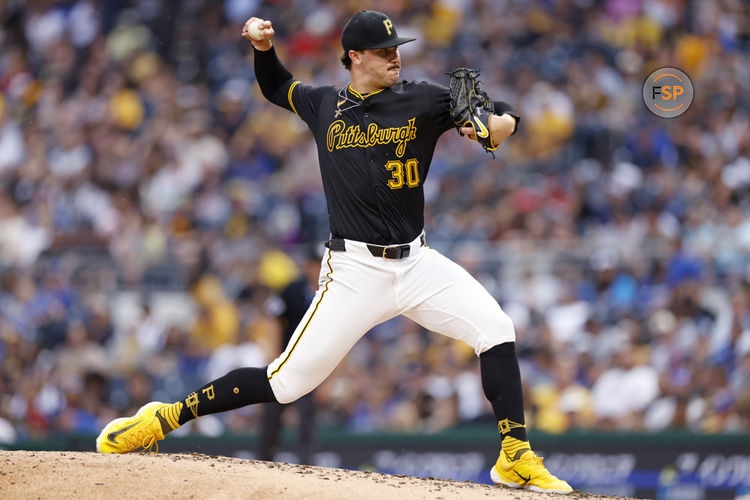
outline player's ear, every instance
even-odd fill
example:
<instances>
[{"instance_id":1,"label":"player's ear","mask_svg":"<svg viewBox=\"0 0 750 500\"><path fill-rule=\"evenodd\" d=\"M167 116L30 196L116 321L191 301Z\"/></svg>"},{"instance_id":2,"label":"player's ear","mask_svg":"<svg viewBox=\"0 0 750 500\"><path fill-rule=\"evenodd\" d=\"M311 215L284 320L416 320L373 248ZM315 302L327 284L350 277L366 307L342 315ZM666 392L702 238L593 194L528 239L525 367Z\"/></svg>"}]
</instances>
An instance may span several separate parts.
<instances>
[{"instance_id":1,"label":"player's ear","mask_svg":"<svg viewBox=\"0 0 750 500\"><path fill-rule=\"evenodd\" d=\"M353 64L360 64L361 60L362 52L354 50L349 50L348 55Z\"/></svg>"}]
</instances>

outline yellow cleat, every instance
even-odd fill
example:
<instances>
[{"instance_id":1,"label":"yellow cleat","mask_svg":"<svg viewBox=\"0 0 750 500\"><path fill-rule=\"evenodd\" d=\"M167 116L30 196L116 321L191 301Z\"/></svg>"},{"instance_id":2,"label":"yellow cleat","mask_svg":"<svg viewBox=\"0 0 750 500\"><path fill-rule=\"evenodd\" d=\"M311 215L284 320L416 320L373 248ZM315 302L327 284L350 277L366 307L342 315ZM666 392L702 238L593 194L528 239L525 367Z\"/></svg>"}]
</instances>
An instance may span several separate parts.
<instances>
[{"instance_id":1,"label":"yellow cleat","mask_svg":"<svg viewBox=\"0 0 750 500\"><path fill-rule=\"evenodd\" d=\"M522 488L537 492L567 494L574 491L568 483L559 479L550 473L543 464L542 458L535 455L533 451L527 450L516 460L511 461L505 451L501 451L495 466L490 471L493 482L513 488Z\"/></svg>"},{"instance_id":2,"label":"yellow cleat","mask_svg":"<svg viewBox=\"0 0 750 500\"><path fill-rule=\"evenodd\" d=\"M135 416L115 419L105 426L96 440L97 451L101 453L115 453L122 454L137 451L147 451L153 453L159 452L157 441L164 439L161 421L157 416L157 411L170 405L159 402L151 402L140 408Z\"/></svg>"}]
</instances>

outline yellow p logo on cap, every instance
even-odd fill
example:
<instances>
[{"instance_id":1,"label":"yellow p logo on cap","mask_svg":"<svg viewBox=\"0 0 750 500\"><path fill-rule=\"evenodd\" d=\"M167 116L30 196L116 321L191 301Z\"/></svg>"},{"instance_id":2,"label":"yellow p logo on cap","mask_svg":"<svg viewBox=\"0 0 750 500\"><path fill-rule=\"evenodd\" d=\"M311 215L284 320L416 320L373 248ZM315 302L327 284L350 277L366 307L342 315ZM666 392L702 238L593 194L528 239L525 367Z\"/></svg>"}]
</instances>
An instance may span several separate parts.
<instances>
[{"instance_id":1,"label":"yellow p logo on cap","mask_svg":"<svg viewBox=\"0 0 750 500\"><path fill-rule=\"evenodd\" d=\"M391 35L392 33L393 24L392 23L390 19L387 19L383 21L384 26L385 25L388 35Z\"/></svg>"}]
</instances>

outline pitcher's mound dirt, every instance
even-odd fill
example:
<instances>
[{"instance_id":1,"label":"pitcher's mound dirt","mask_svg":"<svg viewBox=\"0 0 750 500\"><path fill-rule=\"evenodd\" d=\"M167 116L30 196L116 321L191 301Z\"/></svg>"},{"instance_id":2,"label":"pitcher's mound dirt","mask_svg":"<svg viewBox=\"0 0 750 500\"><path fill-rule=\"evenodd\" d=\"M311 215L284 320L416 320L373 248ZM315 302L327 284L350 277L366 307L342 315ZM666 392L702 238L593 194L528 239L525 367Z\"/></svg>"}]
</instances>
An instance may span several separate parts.
<instances>
[{"instance_id":1,"label":"pitcher's mound dirt","mask_svg":"<svg viewBox=\"0 0 750 500\"><path fill-rule=\"evenodd\" d=\"M543 500L560 499L613 500L611 497L575 493L563 497L464 482L418 478L348 470L284 464L196 454L120 455L104 455L88 452L0 451L0 498L23 499L72 498L78 500L100 498L138 499L143 498L197 499L210 498L244 498L257 500L302 499L353 499L357 500L414 499L460 499Z\"/></svg>"}]
</instances>

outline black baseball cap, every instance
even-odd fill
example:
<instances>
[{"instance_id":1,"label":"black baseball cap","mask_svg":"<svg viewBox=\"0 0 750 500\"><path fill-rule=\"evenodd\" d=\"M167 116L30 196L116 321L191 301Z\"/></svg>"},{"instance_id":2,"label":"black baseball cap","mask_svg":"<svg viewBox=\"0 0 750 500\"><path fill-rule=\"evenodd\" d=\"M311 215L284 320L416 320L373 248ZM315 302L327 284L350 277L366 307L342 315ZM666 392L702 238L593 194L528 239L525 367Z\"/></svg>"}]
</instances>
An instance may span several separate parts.
<instances>
[{"instance_id":1,"label":"black baseball cap","mask_svg":"<svg viewBox=\"0 0 750 500\"><path fill-rule=\"evenodd\" d=\"M415 40L415 38L404 38L398 37L395 27L388 16L380 12L376 11L361 10L348 21L343 30L342 37L342 46L347 53L350 50L378 49L396 46Z\"/></svg>"}]
</instances>

